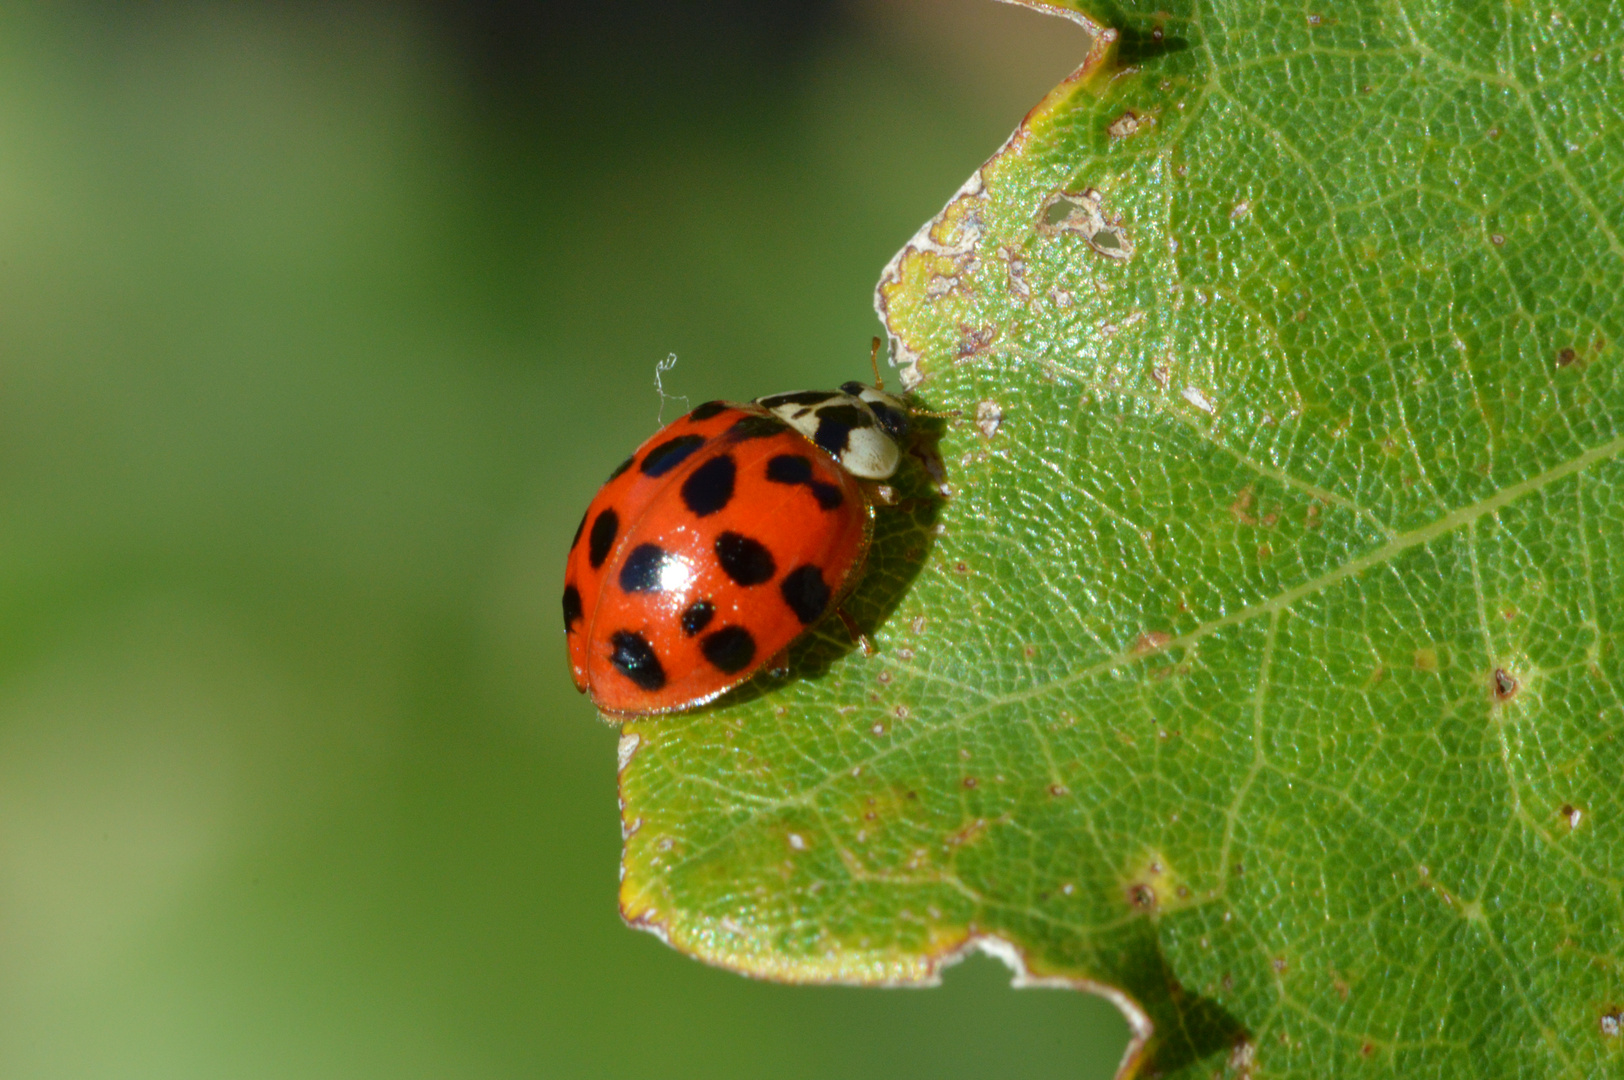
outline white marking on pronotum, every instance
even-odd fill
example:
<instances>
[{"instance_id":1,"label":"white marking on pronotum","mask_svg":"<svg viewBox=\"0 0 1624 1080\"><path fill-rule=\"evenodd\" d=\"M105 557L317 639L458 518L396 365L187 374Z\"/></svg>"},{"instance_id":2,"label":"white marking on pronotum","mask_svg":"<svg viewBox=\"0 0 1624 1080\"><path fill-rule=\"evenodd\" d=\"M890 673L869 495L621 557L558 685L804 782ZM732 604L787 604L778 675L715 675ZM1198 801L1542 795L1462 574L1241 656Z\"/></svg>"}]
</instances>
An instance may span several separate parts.
<instances>
[{"instance_id":1,"label":"white marking on pronotum","mask_svg":"<svg viewBox=\"0 0 1624 1080\"><path fill-rule=\"evenodd\" d=\"M663 426L663 409L666 402L680 400L687 406L689 398L684 395L669 395L663 390L662 374L672 370L678 362L677 354L671 352L665 359L657 362L654 374L654 385L661 404L657 413L657 422Z\"/></svg>"},{"instance_id":2,"label":"white marking on pronotum","mask_svg":"<svg viewBox=\"0 0 1624 1080\"><path fill-rule=\"evenodd\" d=\"M1181 396L1192 405L1201 410L1210 414L1215 413L1216 407L1203 391L1193 386L1188 386L1182 392Z\"/></svg>"}]
</instances>

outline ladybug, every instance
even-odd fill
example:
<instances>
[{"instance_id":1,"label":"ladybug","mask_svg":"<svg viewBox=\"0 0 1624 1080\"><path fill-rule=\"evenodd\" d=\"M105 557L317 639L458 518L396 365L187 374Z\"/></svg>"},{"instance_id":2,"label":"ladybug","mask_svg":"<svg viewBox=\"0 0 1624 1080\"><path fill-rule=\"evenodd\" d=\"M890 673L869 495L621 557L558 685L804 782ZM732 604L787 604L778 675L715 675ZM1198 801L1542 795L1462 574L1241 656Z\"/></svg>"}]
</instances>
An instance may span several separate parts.
<instances>
[{"instance_id":1,"label":"ladybug","mask_svg":"<svg viewBox=\"0 0 1624 1080\"><path fill-rule=\"evenodd\" d=\"M563 610L573 680L602 712L622 717L677 712L706 703L752 677L833 609L859 578L872 531L874 483L894 475L909 428L910 408L884 390L849 381L838 390L774 394L748 403L709 401L663 428L616 469L591 502L572 542L566 568Z\"/></svg>"}]
</instances>

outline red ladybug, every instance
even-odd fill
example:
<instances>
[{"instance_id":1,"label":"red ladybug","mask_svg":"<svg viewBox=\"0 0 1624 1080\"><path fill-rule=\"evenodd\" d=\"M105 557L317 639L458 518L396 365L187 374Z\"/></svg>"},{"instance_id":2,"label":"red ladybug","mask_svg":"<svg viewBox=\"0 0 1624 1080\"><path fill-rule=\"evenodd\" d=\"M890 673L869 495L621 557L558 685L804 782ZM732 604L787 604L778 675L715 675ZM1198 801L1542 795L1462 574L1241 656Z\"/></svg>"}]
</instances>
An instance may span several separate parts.
<instances>
[{"instance_id":1,"label":"red ladybug","mask_svg":"<svg viewBox=\"0 0 1624 1080\"><path fill-rule=\"evenodd\" d=\"M872 528L873 509L863 482L885 480L896 471L911 412L902 400L852 381L835 392L811 391L772 395L749 403L707 402L659 431L614 471L592 501L571 544L562 607L574 682L603 712L623 716L675 712L706 703L750 678L835 606L860 575Z\"/></svg>"}]
</instances>

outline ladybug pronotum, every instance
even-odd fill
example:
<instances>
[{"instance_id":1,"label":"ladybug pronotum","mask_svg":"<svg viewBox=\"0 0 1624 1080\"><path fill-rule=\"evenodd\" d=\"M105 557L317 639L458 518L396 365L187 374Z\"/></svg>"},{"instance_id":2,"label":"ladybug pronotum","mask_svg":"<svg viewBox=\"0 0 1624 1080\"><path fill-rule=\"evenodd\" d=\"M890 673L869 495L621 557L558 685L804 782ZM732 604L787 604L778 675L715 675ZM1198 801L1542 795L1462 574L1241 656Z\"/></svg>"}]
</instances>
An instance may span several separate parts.
<instances>
[{"instance_id":1,"label":"ladybug pronotum","mask_svg":"<svg viewBox=\"0 0 1624 1080\"><path fill-rule=\"evenodd\" d=\"M563 609L573 681L605 713L623 717L674 712L705 704L748 679L834 608L859 577L873 527L871 486L896 472L911 413L907 405L881 390L850 381L834 392L810 391L771 395L747 404L709 401L660 430L614 471L590 504L571 544L566 569Z\"/></svg>"}]
</instances>

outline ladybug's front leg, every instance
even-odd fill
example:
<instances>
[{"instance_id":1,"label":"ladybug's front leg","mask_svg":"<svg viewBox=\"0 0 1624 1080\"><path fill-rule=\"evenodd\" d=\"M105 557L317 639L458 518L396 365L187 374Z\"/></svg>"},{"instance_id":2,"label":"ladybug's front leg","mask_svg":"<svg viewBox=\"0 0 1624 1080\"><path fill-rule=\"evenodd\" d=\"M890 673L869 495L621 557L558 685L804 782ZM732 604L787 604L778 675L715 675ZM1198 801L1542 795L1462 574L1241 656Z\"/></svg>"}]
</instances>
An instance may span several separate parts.
<instances>
[{"instance_id":1,"label":"ladybug's front leg","mask_svg":"<svg viewBox=\"0 0 1624 1080\"><path fill-rule=\"evenodd\" d=\"M855 621L842 605L836 605L836 613L850 635L865 657L875 656L878 651L871 640L858 626Z\"/></svg>"}]
</instances>

